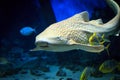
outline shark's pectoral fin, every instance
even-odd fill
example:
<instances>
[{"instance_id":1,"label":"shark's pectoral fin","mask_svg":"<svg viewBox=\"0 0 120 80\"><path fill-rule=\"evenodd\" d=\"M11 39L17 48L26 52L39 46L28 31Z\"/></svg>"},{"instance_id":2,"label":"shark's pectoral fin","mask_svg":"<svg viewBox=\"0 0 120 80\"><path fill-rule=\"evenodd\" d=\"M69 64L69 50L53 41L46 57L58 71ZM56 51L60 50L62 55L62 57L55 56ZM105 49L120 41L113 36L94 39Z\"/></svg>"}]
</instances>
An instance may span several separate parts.
<instances>
[{"instance_id":1,"label":"shark's pectoral fin","mask_svg":"<svg viewBox=\"0 0 120 80\"><path fill-rule=\"evenodd\" d=\"M76 49L80 49L88 52L98 53L102 52L105 48L104 45L96 45L84 44L78 43L71 39L72 40L69 40L68 44L74 46L78 48Z\"/></svg>"},{"instance_id":2,"label":"shark's pectoral fin","mask_svg":"<svg viewBox=\"0 0 120 80\"><path fill-rule=\"evenodd\" d=\"M90 45L80 44L80 49L84 50L85 51L96 53L99 53L103 51L104 49L104 45Z\"/></svg>"},{"instance_id":3,"label":"shark's pectoral fin","mask_svg":"<svg viewBox=\"0 0 120 80\"><path fill-rule=\"evenodd\" d=\"M71 45L80 44L74 41L75 40L70 39L68 42L69 45Z\"/></svg>"}]
</instances>

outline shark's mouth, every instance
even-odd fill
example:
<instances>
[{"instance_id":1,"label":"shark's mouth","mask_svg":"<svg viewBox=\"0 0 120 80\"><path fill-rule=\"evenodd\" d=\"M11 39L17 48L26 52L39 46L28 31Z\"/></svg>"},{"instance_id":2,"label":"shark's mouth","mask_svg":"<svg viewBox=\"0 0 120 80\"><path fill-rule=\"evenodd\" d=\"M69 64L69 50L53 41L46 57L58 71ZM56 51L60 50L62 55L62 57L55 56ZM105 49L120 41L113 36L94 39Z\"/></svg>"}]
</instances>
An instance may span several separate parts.
<instances>
[{"instance_id":1,"label":"shark's mouth","mask_svg":"<svg viewBox=\"0 0 120 80\"><path fill-rule=\"evenodd\" d=\"M45 48L49 47L48 44L44 44L46 45L41 45L38 47Z\"/></svg>"},{"instance_id":2,"label":"shark's mouth","mask_svg":"<svg viewBox=\"0 0 120 80\"><path fill-rule=\"evenodd\" d=\"M42 45L38 47L40 47L44 48L49 47L48 45L42 46Z\"/></svg>"},{"instance_id":3,"label":"shark's mouth","mask_svg":"<svg viewBox=\"0 0 120 80\"><path fill-rule=\"evenodd\" d=\"M49 43L47 42L38 42L35 44L42 48L46 48L49 47Z\"/></svg>"}]
</instances>

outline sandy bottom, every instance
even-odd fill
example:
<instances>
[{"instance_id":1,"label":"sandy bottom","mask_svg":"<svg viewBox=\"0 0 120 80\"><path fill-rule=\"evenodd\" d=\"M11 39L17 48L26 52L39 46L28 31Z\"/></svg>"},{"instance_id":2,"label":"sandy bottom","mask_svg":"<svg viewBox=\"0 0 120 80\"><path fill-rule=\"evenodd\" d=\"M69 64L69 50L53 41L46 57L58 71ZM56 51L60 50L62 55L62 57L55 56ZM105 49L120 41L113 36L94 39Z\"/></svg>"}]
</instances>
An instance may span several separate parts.
<instances>
[{"instance_id":1,"label":"sandy bottom","mask_svg":"<svg viewBox=\"0 0 120 80\"><path fill-rule=\"evenodd\" d=\"M28 70L26 71L29 71L25 74L18 73L18 74L10 76L4 78L0 78L0 80L67 80L67 78L72 78L72 80L80 80L80 76L83 69L83 67L81 70L74 73L71 71L67 69L63 69L67 74L67 76L63 77L56 76L56 74L59 69L59 67L57 66L50 66L50 72L45 72L45 74L41 76L39 76L31 75L30 71ZM98 78L93 77L89 77L88 80L110 80L110 78L111 78L116 74L112 75L114 74L106 74L102 77ZM62 78L64 79L59 79Z\"/></svg>"}]
</instances>

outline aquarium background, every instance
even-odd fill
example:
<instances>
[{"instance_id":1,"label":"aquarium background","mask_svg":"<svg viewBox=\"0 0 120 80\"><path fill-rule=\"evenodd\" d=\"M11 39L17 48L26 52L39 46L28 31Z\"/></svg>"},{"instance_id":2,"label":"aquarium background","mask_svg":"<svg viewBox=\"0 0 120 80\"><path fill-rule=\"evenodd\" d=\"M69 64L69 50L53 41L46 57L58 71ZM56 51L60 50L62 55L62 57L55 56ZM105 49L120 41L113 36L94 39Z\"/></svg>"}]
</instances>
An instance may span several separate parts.
<instances>
[{"instance_id":1,"label":"aquarium background","mask_svg":"<svg viewBox=\"0 0 120 80\"><path fill-rule=\"evenodd\" d=\"M120 37L112 36L110 36L110 39L111 43L109 49L110 55L109 57L106 51L104 51L99 54L91 53L79 50L75 50L71 51L58 53L54 52L39 51L35 52L30 52L29 50L35 47L34 43L36 35L43 31L46 28L53 23L58 22L65 19L70 17L77 13L79 13L83 11L87 11L89 12L90 20L95 19L102 18L103 22L106 22L113 18L115 15L105 2L105 0L68 0L70 1L64 0L15 0L17 1L11 0L1 0L0 3L0 80L52 80L79 80L79 76L75 77L75 76L68 77L69 72L63 69L65 68L69 70L74 74L78 71L82 71L86 66L93 67L97 69L102 62L106 60L113 59L118 60L116 61L120 62ZM29 26L36 30L36 32L28 36L21 35L20 33L20 29L25 27ZM98 71L91 77L98 77L100 78L106 74L103 74ZM120 71L115 70L113 74L118 74L120 77ZM52 74L55 72L55 76L50 75L50 74L45 76L45 73L49 73L48 72ZM115 0L118 4L119 4L119 0ZM59 67L58 71L55 66ZM26 76L29 72L29 77L28 78L28 74L26 78ZM77 75L81 75L79 72ZM30 76L33 76L32 79ZM51 68L55 68L51 70ZM58 79L55 78L57 77Z\"/></svg>"}]
</instances>

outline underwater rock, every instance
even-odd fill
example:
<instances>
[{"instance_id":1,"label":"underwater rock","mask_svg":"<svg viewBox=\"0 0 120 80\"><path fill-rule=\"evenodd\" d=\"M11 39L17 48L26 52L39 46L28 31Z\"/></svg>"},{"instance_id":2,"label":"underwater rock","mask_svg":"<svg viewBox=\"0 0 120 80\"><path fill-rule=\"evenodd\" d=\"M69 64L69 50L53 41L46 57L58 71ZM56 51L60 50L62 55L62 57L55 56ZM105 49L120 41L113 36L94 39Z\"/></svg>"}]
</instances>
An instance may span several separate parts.
<instances>
[{"instance_id":1,"label":"underwater rock","mask_svg":"<svg viewBox=\"0 0 120 80\"><path fill-rule=\"evenodd\" d=\"M111 80L120 80L120 76L114 76L109 79Z\"/></svg>"},{"instance_id":2,"label":"underwater rock","mask_svg":"<svg viewBox=\"0 0 120 80\"><path fill-rule=\"evenodd\" d=\"M93 71L90 76L92 76L98 78L103 76L103 74L96 69L95 71L94 69L94 73Z\"/></svg>"},{"instance_id":3,"label":"underwater rock","mask_svg":"<svg viewBox=\"0 0 120 80\"><path fill-rule=\"evenodd\" d=\"M72 78L68 78L65 80L74 80Z\"/></svg>"},{"instance_id":4,"label":"underwater rock","mask_svg":"<svg viewBox=\"0 0 120 80\"><path fill-rule=\"evenodd\" d=\"M17 69L13 69L2 72L0 72L0 77L5 77L10 76L15 74L19 74L17 73L22 69L19 68L15 68Z\"/></svg>"},{"instance_id":5,"label":"underwater rock","mask_svg":"<svg viewBox=\"0 0 120 80\"><path fill-rule=\"evenodd\" d=\"M49 67L46 66L42 67L44 66L38 68L38 69L44 72L49 72L50 71Z\"/></svg>"},{"instance_id":6,"label":"underwater rock","mask_svg":"<svg viewBox=\"0 0 120 80\"><path fill-rule=\"evenodd\" d=\"M19 53L17 54L13 54L9 57L10 61L12 64L13 68L22 68L20 67L25 68L30 68L36 65L37 63L36 64L37 58L38 57L32 57L27 53ZM33 65L30 65L31 64Z\"/></svg>"},{"instance_id":7,"label":"underwater rock","mask_svg":"<svg viewBox=\"0 0 120 80\"><path fill-rule=\"evenodd\" d=\"M64 78L60 78L59 80L64 80Z\"/></svg>"},{"instance_id":8,"label":"underwater rock","mask_svg":"<svg viewBox=\"0 0 120 80\"><path fill-rule=\"evenodd\" d=\"M27 74L28 72L28 70L27 69L23 69L18 73L23 74Z\"/></svg>"},{"instance_id":9,"label":"underwater rock","mask_svg":"<svg viewBox=\"0 0 120 80\"><path fill-rule=\"evenodd\" d=\"M0 77L4 77L5 73L6 72L0 71Z\"/></svg>"},{"instance_id":10,"label":"underwater rock","mask_svg":"<svg viewBox=\"0 0 120 80\"><path fill-rule=\"evenodd\" d=\"M57 76L65 77L67 75L66 72L61 69L58 69L60 70L56 73L56 77Z\"/></svg>"},{"instance_id":11,"label":"underwater rock","mask_svg":"<svg viewBox=\"0 0 120 80\"><path fill-rule=\"evenodd\" d=\"M21 62L21 66L24 68L30 68L34 67L37 63L34 63L37 61L37 57L36 57L25 56L21 58L19 62L20 64ZM32 65L31 66L31 64L32 64Z\"/></svg>"},{"instance_id":12,"label":"underwater rock","mask_svg":"<svg viewBox=\"0 0 120 80\"><path fill-rule=\"evenodd\" d=\"M79 71L80 70L80 66L79 65L75 65L71 64L72 65L66 65L65 67L70 70L74 72Z\"/></svg>"},{"instance_id":13,"label":"underwater rock","mask_svg":"<svg viewBox=\"0 0 120 80\"><path fill-rule=\"evenodd\" d=\"M31 68L30 73L35 76L40 76L45 75L43 74L45 73L40 70L36 69L32 69Z\"/></svg>"}]
</instances>

